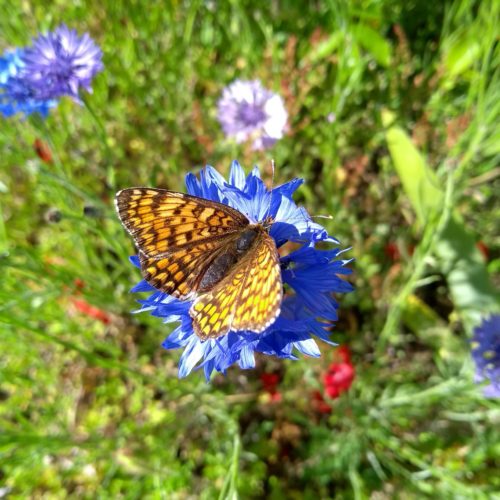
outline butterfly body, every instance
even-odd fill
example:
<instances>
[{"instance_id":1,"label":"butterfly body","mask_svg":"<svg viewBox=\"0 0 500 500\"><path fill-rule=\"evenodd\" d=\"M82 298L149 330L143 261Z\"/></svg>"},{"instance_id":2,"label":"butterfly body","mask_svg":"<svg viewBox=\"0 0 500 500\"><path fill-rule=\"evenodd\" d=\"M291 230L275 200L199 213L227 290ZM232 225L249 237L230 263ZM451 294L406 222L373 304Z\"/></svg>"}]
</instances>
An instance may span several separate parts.
<instances>
[{"instance_id":1,"label":"butterfly body","mask_svg":"<svg viewBox=\"0 0 500 500\"><path fill-rule=\"evenodd\" d=\"M226 276L228 272L251 247L259 231L259 225L245 230L238 236L233 245L227 245L224 253L214 259L204 272L197 289L198 293L208 291Z\"/></svg>"},{"instance_id":2,"label":"butterfly body","mask_svg":"<svg viewBox=\"0 0 500 500\"><path fill-rule=\"evenodd\" d=\"M282 296L282 286L278 252L274 241L269 234L270 220L252 225L244 214L224 204L189 195L159 189L145 188L131 188L117 192L116 201L117 211L123 224L133 237L138 248L142 274L147 282L157 289L183 300L193 300L190 312L195 333L203 340L219 337L233 330L263 331L274 322L280 311Z\"/></svg>"}]
</instances>

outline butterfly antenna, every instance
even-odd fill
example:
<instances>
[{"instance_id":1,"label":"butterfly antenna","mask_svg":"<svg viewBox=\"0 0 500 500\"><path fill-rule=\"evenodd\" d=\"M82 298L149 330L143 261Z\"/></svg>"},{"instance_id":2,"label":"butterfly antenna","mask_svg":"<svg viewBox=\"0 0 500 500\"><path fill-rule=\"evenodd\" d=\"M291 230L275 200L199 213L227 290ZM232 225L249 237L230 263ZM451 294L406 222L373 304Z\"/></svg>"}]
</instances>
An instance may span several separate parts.
<instances>
[{"instance_id":1,"label":"butterfly antenna","mask_svg":"<svg viewBox=\"0 0 500 500\"><path fill-rule=\"evenodd\" d=\"M331 215L311 215L310 217L314 219L315 218L320 218L332 220L335 218Z\"/></svg>"}]
</instances>

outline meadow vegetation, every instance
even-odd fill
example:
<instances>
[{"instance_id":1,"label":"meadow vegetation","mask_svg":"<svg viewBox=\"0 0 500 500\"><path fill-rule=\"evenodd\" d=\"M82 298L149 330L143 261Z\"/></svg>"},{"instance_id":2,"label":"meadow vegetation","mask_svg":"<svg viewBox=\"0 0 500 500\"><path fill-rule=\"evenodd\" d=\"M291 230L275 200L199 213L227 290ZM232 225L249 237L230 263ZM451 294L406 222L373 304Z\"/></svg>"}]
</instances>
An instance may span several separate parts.
<instances>
[{"instance_id":1,"label":"meadow vegetation","mask_svg":"<svg viewBox=\"0 0 500 500\"><path fill-rule=\"evenodd\" d=\"M481 317L499 310L500 233L499 44L500 4L494 0L416 1L365 0L345 1L204 1L148 2L113 0L78 2L8 1L0 4L0 51L25 46L32 37L63 22L82 33L88 32L103 51L104 70L97 75L81 106L65 97L45 120L36 115L0 118L0 341L0 492L10 498L372 498L493 498L500 493L500 406L475 384L470 339ZM339 317L331 336L344 350L319 342L323 356L292 361L260 356L253 371L234 367L206 383L202 370L177 379L178 352L160 348L171 327L146 313L132 315L138 296L128 292L141 278L128 259L135 251L113 208L115 191L130 186L156 186L184 192L184 176L210 163L224 175L235 158L248 170L259 164L266 181L271 182L271 158L276 162L275 185L299 176L306 181L294 198L312 214L332 216L318 220L347 248L355 291L340 297ZM257 79L283 97L289 117L289 132L270 149L258 151L225 138L217 119L217 102L224 87L236 79ZM332 364L352 366L349 383L335 394Z\"/></svg>"}]
</instances>

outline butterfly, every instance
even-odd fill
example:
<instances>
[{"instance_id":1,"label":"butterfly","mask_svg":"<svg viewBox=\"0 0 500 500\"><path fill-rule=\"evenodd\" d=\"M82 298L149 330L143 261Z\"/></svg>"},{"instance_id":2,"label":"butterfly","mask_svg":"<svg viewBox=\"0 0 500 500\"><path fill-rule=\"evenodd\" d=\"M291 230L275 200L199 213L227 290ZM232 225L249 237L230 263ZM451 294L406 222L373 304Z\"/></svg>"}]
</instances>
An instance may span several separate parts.
<instances>
[{"instance_id":1,"label":"butterfly","mask_svg":"<svg viewBox=\"0 0 500 500\"><path fill-rule=\"evenodd\" d=\"M193 301L189 311L195 332L202 341L227 334L231 330L245 330L260 333L273 323L280 313L283 291L278 250L268 231L272 222L269 218L262 223L252 224L245 215L233 208L221 203L186 194L153 188L129 188L118 192L115 201L118 214L124 226L132 236L138 249L141 271L145 280L156 289L180 299Z\"/></svg>"}]
</instances>

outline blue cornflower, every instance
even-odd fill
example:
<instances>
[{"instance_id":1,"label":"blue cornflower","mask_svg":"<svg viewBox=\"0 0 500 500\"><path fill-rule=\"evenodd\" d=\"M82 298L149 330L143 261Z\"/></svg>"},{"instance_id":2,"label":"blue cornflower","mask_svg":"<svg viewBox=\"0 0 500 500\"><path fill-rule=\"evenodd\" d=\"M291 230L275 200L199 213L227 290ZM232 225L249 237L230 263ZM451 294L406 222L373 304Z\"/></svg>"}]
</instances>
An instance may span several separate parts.
<instances>
[{"instance_id":1,"label":"blue cornflower","mask_svg":"<svg viewBox=\"0 0 500 500\"><path fill-rule=\"evenodd\" d=\"M97 46L86 32L80 37L76 31L63 24L54 30L33 40L33 45L24 51L22 59L25 66L23 70L23 78L36 93L37 97L41 99L51 99L69 95L77 102L81 102L79 93L81 88L92 93L91 82L95 75L103 69L101 49Z\"/></svg>"},{"instance_id":2,"label":"blue cornflower","mask_svg":"<svg viewBox=\"0 0 500 500\"><path fill-rule=\"evenodd\" d=\"M352 286L338 276L352 272L344 266L350 261L337 258L342 252L337 249L321 250L315 247L317 242L339 243L329 235L324 228L311 220L305 209L297 206L291 197L303 181L295 179L269 191L262 180L257 166L247 177L238 162L233 162L228 181L209 165L201 172L199 178L190 173L185 177L188 194L227 204L245 214L252 223L261 222L269 215L274 219L269 233L279 248L286 242L295 242L298 249L281 257L282 281L286 288L280 315L264 332L232 331L220 338L203 341L194 333L189 311L193 301L182 301L159 291L143 281L133 288L132 292L153 292L148 298L139 301L143 307L137 312L150 310L151 314L162 318L165 323L176 322L180 323L162 344L165 349L184 348L179 365L179 377L186 377L197 365L203 367L207 381L214 370L223 373L234 363L245 369L255 367L254 353L258 352L283 358L296 359L295 351L315 357L321 354L311 335L331 344L328 330L336 319L338 305L332 294L352 291ZM139 268L138 257L131 257L131 262Z\"/></svg>"},{"instance_id":3,"label":"blue cornflower","mask_svg":"<svg viewBox=\"0 0 500 500\"><path fill-rule=\"evenodd\" d=\"M476 371L475 380L477 383L487 380L491 383L484 388L484 396L492 398L496 398L500 397L500 315L496 314L484 319L480 325L475 328L472 343L472 356L476 365Z\"/></svg>"},{"instance_id":4,"label":"blue cornflower","mask_svg":"<svg viewBox=\"0 0 500 500\"><path fill-rule=\"evenodd\" d=\"M44 117L48 115L49 109L57 105L57 101L37 98L35 90L23 79L24 64L22 59L24 51L20 49L13 51L9 51L3 54L0 58L0 113L7 117L9 117L17 113L24 113L26 116L34 113L38 113Z\"/></svg>"},{"instance_id":5,"label":"blue cornflower","mask_svg":"<svg viewBox=\"0 0 500 500\"><path fill-rule=\"evenodd\" d=\"M277 94L265 88L259 80L250 81L242 80L236 80L224 89L221 97L218 102L218 119L226 136L234 138L238 144L253 138L253 149L258 150L269 148L282 138L286 128L288 115L282 98Z\"/></svg>"}]
</instances>

